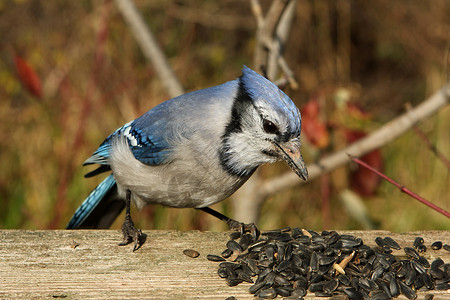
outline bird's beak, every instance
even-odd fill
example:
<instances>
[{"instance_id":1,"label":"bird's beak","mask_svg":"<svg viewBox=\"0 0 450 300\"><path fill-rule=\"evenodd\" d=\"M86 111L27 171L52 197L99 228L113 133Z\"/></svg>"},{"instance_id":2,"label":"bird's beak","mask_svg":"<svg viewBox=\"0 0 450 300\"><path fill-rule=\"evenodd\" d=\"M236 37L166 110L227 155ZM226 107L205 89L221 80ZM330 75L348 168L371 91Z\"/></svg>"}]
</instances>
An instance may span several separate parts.
<instances>
[{"instance_id":1,"label":"bird's beak","mask_svg":"<svg viewBox=\"0 0 450 300\"><path fill-rule=\"evenodd\" d=\"M300 152L300 143L298 139L294 139L296 140L292 140L282 143L274 143L277 150L276 151L280 156L298 176L306 182L308 178L308 172L302 156Z\"/></svg>"}]
</instances>

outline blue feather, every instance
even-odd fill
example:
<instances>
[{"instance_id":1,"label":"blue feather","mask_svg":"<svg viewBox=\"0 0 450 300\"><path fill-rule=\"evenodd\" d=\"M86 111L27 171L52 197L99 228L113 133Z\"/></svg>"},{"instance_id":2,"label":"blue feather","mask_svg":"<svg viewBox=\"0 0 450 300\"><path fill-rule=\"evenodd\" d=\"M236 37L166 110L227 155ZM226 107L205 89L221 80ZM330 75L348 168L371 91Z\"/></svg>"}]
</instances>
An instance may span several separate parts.
<instances>
[{"instance_id":1,"label":"blue feather","mask_svg":"<svg viewBox=\"0 0 450 300\"><path fill-rule=\"evenodd\" d=\"M76 211L65 229L77 229L86 219L103 199L108 192L113 188L116 182L112 174L111 174L96 187L85 200L82 204Z\"/></svg>"},{"instance_id":2,"label":"blue feather","mask_svg":"<svg viewBox=\"0 0 450 300\"><path fill-rule=\"evenodd\" d=\"M113 139L118 136L122 136L126 137L131 151L136 159L147 165L160 165L166 162L171 152L170 145L161 137L149 135L147 132L152 130L151 126L145 130L138 128L138 124L136 124L136 120L128 123L118 129L105 140L93 154L90 158L85 161L84 165L94 164L109 165L108 158L109 158Z\"/></svg>"}]
</instances>

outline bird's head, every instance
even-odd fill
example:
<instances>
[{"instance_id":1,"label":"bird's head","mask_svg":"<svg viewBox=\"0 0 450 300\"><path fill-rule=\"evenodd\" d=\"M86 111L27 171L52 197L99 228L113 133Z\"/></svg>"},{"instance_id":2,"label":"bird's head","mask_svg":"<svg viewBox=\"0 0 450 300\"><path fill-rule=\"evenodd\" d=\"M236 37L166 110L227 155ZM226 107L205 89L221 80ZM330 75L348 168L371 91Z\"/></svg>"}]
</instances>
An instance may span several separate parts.
<instances>
[{"instance_id":1,"label":"bird's head","mask_svg":"<svg viewBox=\"0 0 450 300\"><path fill-rule=\"evenodd\" d=\"M219 152L222 165L229 173L240 176L249 175L261 164L284 160L297 175L305 181L309 176L300 152L300 142L301 120L300 112L291 99L274 84L249 68L244 67L242 76L238 80L238 87L231 113L231 118L226 127L223 135L221 148Z\"/></svg>"}]
</instances>

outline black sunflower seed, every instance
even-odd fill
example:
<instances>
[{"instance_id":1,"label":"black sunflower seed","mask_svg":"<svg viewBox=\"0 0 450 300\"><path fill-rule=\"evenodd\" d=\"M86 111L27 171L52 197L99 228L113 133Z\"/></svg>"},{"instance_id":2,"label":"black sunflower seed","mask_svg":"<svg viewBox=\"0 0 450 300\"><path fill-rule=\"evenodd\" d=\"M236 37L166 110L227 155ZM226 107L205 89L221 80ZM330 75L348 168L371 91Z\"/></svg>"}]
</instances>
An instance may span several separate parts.
<instances>
[{"instance_id":1,"label":"black sunflower seed","mask_svg":"<svg viewBox=\"0 0 450 300\"><path fill-rule=\"evenodd\" d=\"M415 299L417 297L416 292L403 282L401 281L399 281L399 285L401 293L406 297L409 299Z\"/></svg>"},{"instance_id":2,"label":"black sunflower seed","mask_svg":"<svg viewBox=\"0 0 450 300\"><path fill-rule=\"evenodd\" d=\"M415 271L421 274L425 273L426 271L424 267L418 262L419 261L414 259L410 261L411 265Z\"/></svg>"},{"instance_id":3,"label":"black sunflower seed","mask_svg":"<svg viewBox=\"0 0 450 300\"><path fill-rule=\"evenodd\" d=\"M230 235L230 239L233 240L239 239L241 236L241 232L237 231L233 231L235 232L231 232Z\"/></svg>"},{"instance_id":4,"label":"black sunflower seed","mask_svg":"<svg viewBox=\"0 0 450 300\"><path fill-rule=\"evenodd\" d=\"M413 243L414 248L417 248L419 245L424 244L424 239L422 237L418 236L419 237L416 237Z\"/></svg>"},{"instance_id":5,"label":"black sunflower seed","mask_svg":"<svg viewBox=\"0 0 450 300\"><path fill-rule=\"evenodd\" d=\"M372 274L371 279L374 280L382 276L382 275L386 269L382 266L381 265L375 269L374 270Z\"/></svg>"},{"instance_id":6,"label":"black sunflower seed","mask_svg":"<svg viewBox=\"0 0 450 300\"><path fill-rule=\"evenodd\" d=\"M424 286L425 284L423 276L419 275L415 277L415 279L413 284L415 289L418 290Z\"/></svg>"},{"instance_id":7,"label":"black sunflower seed","mask_svg":"<svg viewBox=\"0 0 450 300\"><path fill-rule=\"evenodd\" d=\"M275 281L276 274L274 272L270 272L270 273L266 275L268 276L265 276L264 282L265 280L265 285L266 287L270 287L273 286L273 285Z\"/></svg>"},{"instance_id":8,"label":"black sunflower seed","mask_svg":"<svg viewBox=\"0 0 450 300\"><path fill-rule=\"evenodd\" d=\"M242 269L236 269L235 271L237 275L237 278L241 279L246 282L250 283L254 283L252 279L251 280L251 275L250 275Z\"/></svg>"},{"instance_id":9,"label":"black sunflower seed","mask_svg":"<svg viewBox=\"0 0 450 300\"><path fill-rule=\"evenodd\" d=\"M259 239L248 246L249 251L258 252L267 244L267 240Z\"/></svg>"},{"instance_id":10,"label":"black sunflower seed","mask_svg":"<svg viewBox=\"0 0 450 300\"><path fill-rule=\"evenodd\" d=\"M404 252L409 256L416 259L419 259L419 254L414 248L408 247L404 247Z\"/></svg>"},{"instance_id":11,"label":"black sunflower seed","mask_svg":"<svg viewBox=\"0 0 450 300\"><path fill-rule=\"evenodd\" d=\"M318 255L317 252L313 252L311 256L310 262L309 265L312 271L313 271L317 272L319 267L318 259Z\"/></svg>"},{"instance_id":12,"label":"black sunflower seed","mask_svg":"<svg viewBox=\"0 0 450 300\"><path fill-rule=\"evenodd\" d=\"M349 286L350 284L350 280L347 275L343 274L339 274L337 278L341 284L345 286Z\"/></svg>"},{"instance_id":13,"label":"black sunflower seed","mask_svg":"<svg viewBox=\"0 0 450 300\"><path fill-rule=\"evenodd\" d=\"M278 295L280 295L282 297L289 297L291 294L293 290L291 289L293 288L285 287L274 287L274 288Z\"/></svg>"},{"instance_id":14,"label":"black sunflower seed","mask_svg":"<svg viewBox=\"0 0 450 300\"><path fill-rule=\"evenodd\" d=\"M441 249L443 245L441 241L435 241L431 246L432 249L435 250L439 250Z\"/></svg>"},{"instance_id":15,"label":"black sunflower seed","mask_svg":"<svg viewBox=\"0 0 450 300\"><path fill-rule=\"evenodd\" d=\"M450 283L439 283L441 284L437 284L435 287L436 290L449 290L450 288Z\"/></svg>"},{"instance_id":16,"label":"black sunflower seed","mask_svg":"<svg viewBox=\"0 0 450 300\"><path fill-rule=\"evenodd\" d=\"M445 276L444 272L439 269L435 270L430 268L428 271L430 275L431 276L435 279L443 279Z\"/></svg>"},{"instance_id":17,"label":"black sunflower seed","mask_svg":"<svg viewBox=\"0 0 450 300\"><path fill-rule=\"evenodd\" d=\"M229 250L231 249L227 249L225 250L221 253L222 257L227 258L229 258L233 252L234 251Z\"/></svg>"},{"instance_id":18,"label":"black sunflower seed","mask_svg":"<svg viewBox=\"0 0 450 300\"><path fill-rule=\"evenodd\" d=\"M449 244L445 244L444 246L443 244L443 249L450 252L450 245Z\"/></svg>"},{"instance_id":19,"label":"black sunflower seed","mask_svg":"<svg viewBox=\"0 0 450 300\"><path fill-rule=\"evenodd\" d=\"M243 280L239 278L235 277L228 277L225 279L228 286L232 287L237 285L243 282Z\"/></svg>"},{"instance_id":20,"label":"black sunflower seed","mask_svg":"<svg viewBox=\"0 0 450 300\"><path fill-rule=\"evenodd\" d=\"M324 290L324 286L325 282L323 281L322 281L315 283L311 283L309 287L309 291L312 292L323 292Z\"/></svg>"},{"instance_id":21,"label":"black sunflower seed","mask_svg":"<svg viewBox=\"0 0 450 300\"><path fill-rule=\"evenodd\" d=\"M268 289L263 289L259 290L256 294L259 298L266 299L273 299L277 297L277 293L275 289L273 288L266 288Z\"/></svg>"},{"instance_id":22,"label":"black sunflower seed","mask_svg":"<svg viewBox=\"0 0 450 300\"><path fill-rule=\"evenodd\" d=\"M287 268L291 268L292 264L292 262L290 261L285 260L278 264L278 266L274 269L278 272L280 272L286 270Z\"/></svg>"},{"instance_id":23,"label":"black sunflower seed","mask_svg":"<svg viewBox=\"0 0 450 300\"><path fill-rule=\"evenodd\" d=\"M422 266L426 268L430 268L430 265L429 261L425 258L426 257L420 256L418 260L418 261Z\"/></svg>"},{"instance_id":24,"label":"black sunflower seed","mask_svg":"<svg viewBox=\"0 0 450 300\"><path fill-rule=\"evenodd\" d=\"M376 237L375 240L376 244L380 247L382 248L388 246L383 238L379 237Z\"/></svg>"},{"instance_id":25,"label":"black sunflower seed","mask_svg":"<svg viewBox=\"0 0 450 300\"><path fill-rule=\"evenodd\" d=\"M418 276L421 276L424 283L426 287L430 290L434 289L435 288L435 284L432 279L430 275L426 273L422 274Z\"/></svg>"},{"instance_id":26,"label":"black sunflower seed","mask_svg":"<svg viewBox=\"0 0 450 300\"><path fill-rule=\"evenodd\" d=\"M218 273L219 277L224 278L228 277L229 276L228 273L227 269L223 267L222 267L218 269Z\"/></svg>"},{"instance_id":27,"label":"black sunflower seed","mask_svg":"<svg viewBox=\"0 0 450 300\"><path fill-rule=\"evenodd\" d=\"M393 239L390 237L385 237L384 239L384 243L389 247L393 249L400 250L401 248L397 242Z\"/></svg>"},{"instance_id":28,"label":"black sunflower seed","mask_svg":"<svg viewBox=\"0 0 450 300\"><path fill-rule=\"evenodd\" d=\"M435 259L431 264L431 267L430 268L434 270L438 270L440 267L444 265L444 261L440 258Z\"/></svg>"},{"instance_id":29,"label":"black sunflower seed","mask_svg":"<svg viewBox=\"0 0 450 300\"><path fill-rule=\"evenodd\" d=\"M297 288L299 289L294 289L291 294L291 297L293 297L293 299L303 299L304 295L305 297L307 293L306 289L302 288Z\"/></svg>"},{"instance_id":30,"label":"black sunflower seed","mask_svg":"<svg viewBox=\"0 0 450 300\"><path fill-rule=\"evenodd\" d=\"M318 297L331 297L332 295L331 293L321 292L315 292L315 296Z\"/></svg>"},{"instance_id":31,"label":"black sunflower seed","mask_svg":"<svg viewBox=\"0 0 450 300\"><path fill-rule=\"evenodd\" d=\"M345 290L344 288L344 292L350 299L357 300L363 300L363 294L355 289L353 288L346 288Z\"/></svg>"},{"instance_id":32,"label":"black sunflower seed","mask_svg":"<svg viewBox=\"0 0 450 300\"><path fill-rule=\"evenodd\" d=\"M336 261L336 257L328 257L324 256L326 257L320 257L318 260L318 264L321 265L328 265L334 263Z\"/></svg>"},{"instance_id":33,"label":"black sunflower seed","mask_svg":"<svg viewBox=\"0 0 450 300\"><path fill-rule=\"evenodd\" d=\"M226 260L222 257L217 255L208 254L206 258L210 261L219 262L224 261Z\"/></svg>"},{"instance_id":34,"label":"black sunflower seed","mask_svg":"<svg viewBox=\"0 0 450 300\"><path fill-rule=\"evenodd\" d=\"M333 279L328 281L323 285L323 291L327 293L331 293L335 291L339 285L339 281L337 279Z\"/></svg>"},{"instance_id":35,"label":"black sunflower seed","mask_svg":"<svg viewBox=\"0 0 450 300\"><path fill-rule=\"evenodd\" d=\"M390 298L384 291L380 290L374 290L369 293L369 296L371 300L389 300Z\"/></svg>"},{"instance_id":36,"label":"black sunflower seed","mask_svg":"<svg viewBox=\"0 0 450 300\"><path fill-rule=\"evenodd\" d=\"M389 281L389 290L392 297L398 297L400 293L400 289L396 279L395 277L391 277Z\"/></svg>"},{"instance_id":37,"label":"black sunflower seed","mask_svg":"<svg viewBox=\"0 0 450 300\"><path fill-rule=\"evenodd\" d=\"M240 247L241 245L242 250L246 250L253 241L253 237L252 235L247 233L242 236L239 242Z\"/></svg>"},{"instance_id":38,"label":"black sunflower seed","mask_svg":"<svg viewBox=\"0 0 450 300\"><path fill-rule=\"evenodd\" d=\"M424 244L422 244L417 247L417 251L420 253L422 253L426 252L427 248Z\"/></svg>"},{"instance_id":39,"label":"black sunflower seed","mask_svg":"<svg viewBox=\"0 0 450 300\"><path fill-rule=\"evenodd\" d=\"M406 285L410 286L414 281L416 277L416 273L414 269L412 267L409 262L407 263L406 263L404 267L405 269L405 281Z\"/></svg>"},{"instance_id":40,"label":"black sunflower seed","mask_svg":"<svg viewBox=\"0 0 450 300\"><path fill-rule=\"evenodd\" d=\"M241 246L236 241L232 240L231 240L229 241L228 241L226 245L228 249L232 251L233 252L241 252L243 251Z\"/></svg>"},{"instance_id":41,"label":"black sunflower seed","mask_svg":"<svg viewBox=\"0 0 450 300\"><path fill-rule=\"evenodd\" d=\"M264 281L260 281L262 282L258 282L253 285L249 288L249 292L252 294L254 294L258 291L263 287L264 287L265 283Z\"/></svg>"},{"instance_id":42,"label":"black sunflower seed","mask_svg":"<svg viewBox=\"0 0 450 300\"><path fill-rule=\"evenodd\" d=\"M308 285L308 282L305 277L299 277L293 284L293 288L295 289L304 288L302 289L307 289Z\"/></svg>"}]
</instances>

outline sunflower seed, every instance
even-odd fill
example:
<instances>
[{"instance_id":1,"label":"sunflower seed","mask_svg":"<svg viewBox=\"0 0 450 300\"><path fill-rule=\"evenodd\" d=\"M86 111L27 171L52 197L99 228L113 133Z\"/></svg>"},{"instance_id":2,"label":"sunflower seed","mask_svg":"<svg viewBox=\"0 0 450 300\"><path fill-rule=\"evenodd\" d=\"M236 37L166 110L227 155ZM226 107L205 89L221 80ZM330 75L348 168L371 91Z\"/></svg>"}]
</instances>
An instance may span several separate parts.
<instances>
[{"instance_id":1,"label":"sunflower seed","mask_svg":"<svg viewBox=\"0 0 450 300\"><path fill-rule=\"evenodd\" d=\"M401 248L397 242L389 236L384 238L384 243L389 247L393 249L400 250Z\"/></svg>"},{"instance_id":2,"label":"sunflower seed","mask_svg":"<svg viewBox=\"0 0 450 300\"><path fill-rule=\"evenodd\" d=\"M435 250L439 250L441 249L443 245L441 241L435 241L431 246L432 249Z\"/></svg>"},{"instance_id":3,"label":"sunflower seed","mask_svg":"<svg viewBox=\"0 0 450 300\"><path fill-rule=\"evenodd\" d=\"M264 289L258 290L260 291L255 294L260 298L265 299L275 299L273 298L277 297L277 292L272 288L266 288L268 289Z\"/></svg>"},{"instance_id":4,"label":"sunflower seed","mask_svg":"<svg viewBox=\"0 0 450 300\"><path fill-rule=\"evenodd\" d=\"M409 256L416 259L419 259L419 254L414 248L408 247L404 247L404 252Z\"/></svg>"},{"instance_id":5,"label":"sunflower seed","mask_svg":"<svg viewBox=\"0 0 450 300\"><path fill-rule=\"evenodd\" d=\"M412 289L403 282L401 281L399 281L400 290L403 295L409 299L415 299L417 296L414 290Z\"/></svg>"},{"instance_id":6,"label":"sunflower seed","mask_svg":"<svg viewBox=\"0 0 450 300\"><path fill-rule=\"evenodd\" d=\"M199 252L193 249L185 249L184 251L183 249L183 254L189 257L194 258L198 257L200 254Z\"/></svg>"},{"instance_id":7,"label":"sunflower seed","mask_svg":"<svg viewBox=\"0 0 450 300\"><path fill-rule=\"evenodd\" d=\"M416 237L413 243L414 248L417 248L419 245L424 244L424 239L422 237L418 236L419 237Z\"/></svg>"},{"instance_id":8,"label":"sunflower seed","mask_svg":"<svg viewBox=\"0 0 450 300\"><path fill-rule=\"evenodd\" d=\"M221 261L225 261L226 260L222 257L217 255L208 254L206 258L210 261L221 262Z\"/></svg>"}]
</instances>

